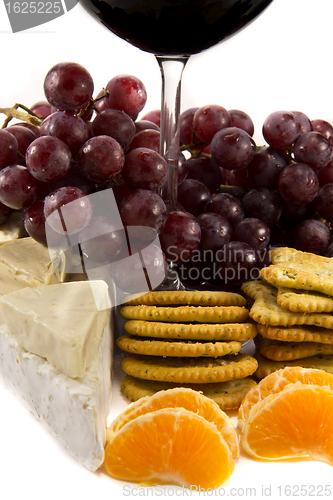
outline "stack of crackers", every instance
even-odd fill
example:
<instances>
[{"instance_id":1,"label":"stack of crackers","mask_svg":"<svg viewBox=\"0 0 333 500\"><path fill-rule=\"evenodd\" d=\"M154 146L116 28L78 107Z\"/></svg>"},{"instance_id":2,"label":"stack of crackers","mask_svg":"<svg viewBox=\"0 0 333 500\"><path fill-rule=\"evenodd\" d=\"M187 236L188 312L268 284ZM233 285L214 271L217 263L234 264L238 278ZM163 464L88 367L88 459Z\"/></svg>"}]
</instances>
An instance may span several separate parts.
<instances>
[{"instance_id":1,"label":"stack of crackers","mask_svg":"<svg viewBox=\"0 0 333 500\"><path fill-rule=\"evenodd\" d=\"M247 282L242 285L242 291L254 301L250 311L250 316L257 324L258 334L256 338L258 367L255 375L260 379L281 368L296 365L304 367L322 369L333 374L333 259L295 250L291 248L277 248L271 251L271 257L272 265L262 269L260 274L261 280Z\"/></svg>"},{"instance_id":2,"label":"stack of crackers","mask_svg":"<svg viewBox=\"0 0 333 500\"><path fill-rule=\"evenodd\" d=\"M254 357L239 352L244 342L254 338L257 334L256 326L249 318L249 312L246 306L246 299L240 294L228 292L188 291L157 291L139 295L126 301L126 305L121 308L121 315L127 320L124 326L127 333L116 340L117 346L130 354L122 359L121 367L127 375L121 383L121 392L132 401L153 394L157 391L175 387L188 387L200 391L217 402L222 409L238 408L247 391L256 385L256 381L250 376L256 371L258 364Z\"/></svg>"}]
</instances>

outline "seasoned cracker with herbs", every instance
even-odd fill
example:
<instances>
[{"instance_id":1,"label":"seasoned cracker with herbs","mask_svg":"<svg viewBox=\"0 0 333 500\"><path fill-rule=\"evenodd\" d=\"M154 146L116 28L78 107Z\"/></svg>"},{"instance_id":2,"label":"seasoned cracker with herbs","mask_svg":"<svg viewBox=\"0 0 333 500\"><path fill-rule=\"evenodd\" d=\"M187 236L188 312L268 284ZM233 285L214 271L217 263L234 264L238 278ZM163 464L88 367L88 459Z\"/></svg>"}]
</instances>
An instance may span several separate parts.
<instances>
[{"instance_id":1,"label":"seasoned cracker with herbs","mask_svg":"<svg viewBox=\"0 0 333 500\"><path fill-rule=\"evenodd\" d=\"M264 337L271 339L290 342L316 342L326 344L333 344L333 330L314 326L309 326L305 325L286 327L260 325L258 322L257 326L258 332Z\"/></svg>"},{"instance_id":2,"label":"seasoned cracker with herbs","mask_svg":"<svg viewBox=\"0 0 333 500\"><path fill-rule=\"evenodd\" d=\"M180 387L190 388L203 393L203 394L216 402L222 410L229 410L238 408L248 391L258 384L253 378L249 377L216 383L192 384L180 384L156 381L152 381L140 379L128 375L121 381L121 392L131 401L135 401L144 397L151 396L160 391Z\"/></svg>"},{"instance_id":3,"label":"seasoned cracker with herbs","mask_svg":"<svg viewBox=\"0 0 333 500\"><path fill-rule=\"evenodd\" d=\"M300 289L294 289L283 287L278 287L277 298L277 302L282 308L297 312L305 312L309 313L316 312L333 312L333 298L325 295L319 292L311 291L304 291Z\"/></svg>"},{"instance_id":4,"label":"seasoned cracker with herbs","mask_svg":"<svg viewBox=\"0 0 333 500\"><path fill-rule=\"evenodd\" d=\"M121 363L121 367L125 373L134 377L141 378L147 380L157 380L166 382L187 383L200 383L223 382L229 380L244 378L254 373L257 368L257 362L255 358L245 354L239 353L216 358L166 358L154 356L132 355L126 356Z\"/></svg>"},{"instance_id":5,"label":"seasoned cracker with herbs","mask_svg":"<svg viewBox=\"0 0 333 500\"><path fill-rule=\"evenodd\" d=\"M285 361L302 359L321 354L324 355L333 355L333 344L325 344L317 342L289 342L270 339L258 335L256 338L256 342L260 353L267 358L276 361Z\"/></svg>"},{"instance_id":6,"label":"seasoned cracker with herbs","mask_svg":"<svg viewBox=\"0 0 333 500\"><path fill-rule=\"evenodd\" d=\"M160 305L164 306L173 305L190 305L213 306L246 306L246 299L241 295L236 293L223 291L152 291L145 294L138 294L125 297L125 301L127 305Z\"/></svg>"},{"instance_id":7,"label":"seasoned cracker with herbs","mask_svg":"<svg viewBox=\"0 0 333 500\"><path fill-rule=\"evenodd\" d=\"M130 320L125 323L124 328L126 332L135 335L166 339L182 339L204 341L225 341L229 340L246 341L254 338L257 334L257 329L255 323L227 323L211 324L199 323L195 324L175 323L168 323L151 321L135 320Z\"/></svg>"},{"instance_id":8,"label":"seasoned cracker with herbs","mask_svg":"<svg viewBox=\"0 0 333 500\"><path fill-rule=\"evenodd\" d=\"M298 366L306 368L311 368L323 370L333 374L333 355L318 355L300 359L296 360L284 361L274 361L269 359L265 357L259 353L256 353L256 358L258 362L258 367L255 373L257 378L261 379L272 373L277 370L284 368L288 366Z\"/></svg>"},{"instance_id":9,"label":"seasoned cracker with herbs","mask_svg":"<svg viewBox=\"0 0 333 500\"><path fill-rule=\"evenodd\" d=\"M333 315L331 314L293 312L285 309L278 305L277 300L277 289L268 284L263 281L246 282L241 286L242 291L254 299L254 303L251 308L249 314L252 319L258 323L265 325L278 326L309 325L318 326L329 329L333 329Z\"/></svg>"},{"instance_id":10,"label":"seasoned cracker with herbs","mask_svg":"<svg viewBox=\"0 0 333 500\"><path fill-rule=\"evenodd\" d=\"M135 306L126 306L122 307L120 312L123 317L127 319L139 319L149 321L176 322L224 323L239 322L248 320L249 312L245 307L235 306L189 306L167 307L162 307L141 305Z\"/></svg>"},{"instance_id":11,"label":"seasoned cracker with herbs","mask_svg":"<svg viewBox=\"0 0 333 500\"><path fill-rule=\"evenodd\" d=\"M173 357L199 357L203 356L208 357L214 357L223 356L229 354L234 354L240 351L242 343L238 341L222 342L202 342L192 341L170 340L139 338L129 335L125 335L118 338L116 341L117 346L123 350L130 353L156 356Z\"/></svg>"}]
</instances>

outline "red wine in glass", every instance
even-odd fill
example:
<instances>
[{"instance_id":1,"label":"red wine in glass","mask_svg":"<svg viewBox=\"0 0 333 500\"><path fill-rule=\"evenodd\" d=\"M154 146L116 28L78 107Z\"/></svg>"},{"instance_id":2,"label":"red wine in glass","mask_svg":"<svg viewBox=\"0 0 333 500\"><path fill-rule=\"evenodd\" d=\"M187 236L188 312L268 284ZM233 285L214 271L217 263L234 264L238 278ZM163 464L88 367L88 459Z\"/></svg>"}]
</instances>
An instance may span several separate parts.
<instances>
[{"instance_id":1,"label":"red wine in glass","mask_svg":"<svg viewBox=\"0 0 333 500\"><path fill-rule=\"evenodd\" d=\"M165 200L169 210L174 210L177 202L177 173L179 154L179 126L181 79L185 65L191 55L200 52L213 46L238 32L258 16L273 0L79 0L88 13L94 17L113 33L140 49L154 54L160 66L162 81L161 120L161 135L160 152L166 158L168 165L168 177L166 183Z\"/></svg>"},{"instance_id":2,"label":"red wine in glass","mask_svg":"<svg viewBox=\"0 0 333 500\"><path fill-rule=\"evenodd\" d=\"M270 4L272 0L144 0L80 0L83 6L91 13L97 16L102 24L117 35L143 50L159 55L187 56L197 53L214 45L228 37L247 25L256 17Z\"/></svg>"}]
</instances>

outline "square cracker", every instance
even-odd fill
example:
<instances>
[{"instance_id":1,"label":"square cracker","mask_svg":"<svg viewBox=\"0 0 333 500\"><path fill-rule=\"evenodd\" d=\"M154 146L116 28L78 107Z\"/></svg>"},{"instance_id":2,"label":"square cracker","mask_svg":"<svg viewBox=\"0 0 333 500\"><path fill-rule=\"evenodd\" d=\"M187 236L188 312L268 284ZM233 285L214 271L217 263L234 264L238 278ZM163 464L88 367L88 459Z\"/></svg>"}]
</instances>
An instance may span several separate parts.
<instances>
[{"instance_id":1,"label":"square cracker","mask_svg":"<svg viewBox=\"0 0 333 500\"><path fill-rule=\"evenodd\" d=\"M254 299L254 303L250 310L249 316L256 322L264 325L277 326L310 325L316 326L329 329L333 329L333 315L328 313L327 314L315 313L293 312L282 308L277 302L277 289L261 280L255 281L244 282L241 288L249 297Z\"/></svg>"},{"instance_id":2,"label":"square cracker","mask_svg":"<svg viewBox=\"0 0 333 500\"><path fill-rule=\"evenodd\" d=\"M258 332L264 337L271 339L288 342L317 342L327 344L333 344L333 330L312 326L307 326L305 325L289 327L269 326L265 326L257 323Z\"/></svg>"},{"instance_id":3,"label":"square cracker","mask_svg":"<svg viewBox=\"0 0 333 500\"><path fill-rule=\"evenodd\" d=\"M267 376L275 371L282 369L288 366L300 366L305 368L309 368L320 369L328 372L333 374L333 355L321 355L313 356L296 360L286 361L276 361L270 360L257 352L255 356L258 362L258 367L255 374L257 378L261 379Z\"/></svg>"},{"instance_id":4,"label":"square cracker","mask_svg":"<svg viewBox=\"0 0 333 500\"><path fill-rule=\"evenodd\" d=\"M286 361L306 358L320 354L327 355L333 355L333 344L326 344L315 342L288 342L270 339L257 335L256 340L260 354L271 360L278 361Z\"/></svg>"},{"instance_id":5,"label":"square cracker","mask_svg":"<svg viewBox=\"0 0 333 500\"><path fill-rule=\"evenodd\" d=\"M277 300L278 305L293 312L305 312L309 313L316 312L333 312L333 298L316 291L306 291L299 289L293 289L285 287L278 287Z\"/></svg>"},{"instance_id":6,"label":"square cracker","mask_svg":"<svg viewBox=\"0 0 333 500\"><path fill-rule=\"evenodd\" d=\"M271 284L271 285L305 290L314 290L333 297L333 259L306 252L303 252L290 248L283 247L274 249L270 253L272 265L261 269L260 274L261 278Z\"/></svg>"}]
</instances>

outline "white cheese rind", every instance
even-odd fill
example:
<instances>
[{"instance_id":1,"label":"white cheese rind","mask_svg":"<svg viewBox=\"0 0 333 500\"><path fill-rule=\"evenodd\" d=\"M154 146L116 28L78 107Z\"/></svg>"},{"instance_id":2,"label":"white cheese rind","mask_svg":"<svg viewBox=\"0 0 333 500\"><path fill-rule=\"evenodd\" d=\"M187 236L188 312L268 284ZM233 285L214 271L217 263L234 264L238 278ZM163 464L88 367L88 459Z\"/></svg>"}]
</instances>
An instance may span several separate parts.
<instances>
[{"instance_id":1,"label":"white cheese rind","mask_svg":"<svg viewBox=\"0 0 333 500\"><path fill-rule=\"evenodd\" d=\"M72 379L60 372L46 360L36 355L29 353L19 346L18 342L8 330L5 324L0 324L0 380L17 396L20 401L63 446L67 449L70 454L89 470L94 471L100 467L104 459L104 449L107 419L110 408L112 386L113 354L113 340L109 322L104 331L98 354L94 359L90 367L81 379Z\"/></svg>"},{"instance_id":2,"label":"white cheese rind","mask_svg":"<svg viewBox=\"0 0 333 500\"><path fill-rule=\"evenodd\" d=\"M98 352L103 330L108 320L109 313L107 308L110 304L107 283L101 281L64 283L46 286L39 289L24 288L3 296L0 300L0 312L10 331L25 350L45 358L58 369L66 375L73 378L82 377Z\"/></svg>"}]
</instances>

